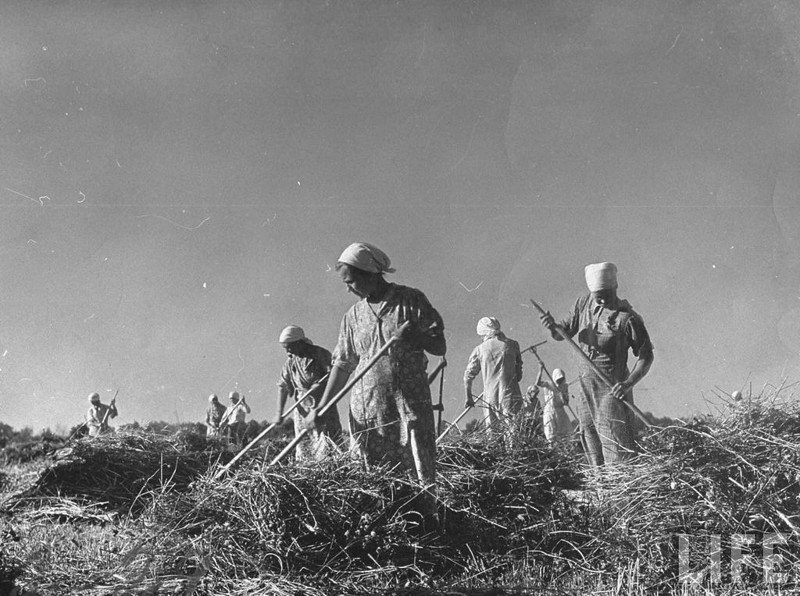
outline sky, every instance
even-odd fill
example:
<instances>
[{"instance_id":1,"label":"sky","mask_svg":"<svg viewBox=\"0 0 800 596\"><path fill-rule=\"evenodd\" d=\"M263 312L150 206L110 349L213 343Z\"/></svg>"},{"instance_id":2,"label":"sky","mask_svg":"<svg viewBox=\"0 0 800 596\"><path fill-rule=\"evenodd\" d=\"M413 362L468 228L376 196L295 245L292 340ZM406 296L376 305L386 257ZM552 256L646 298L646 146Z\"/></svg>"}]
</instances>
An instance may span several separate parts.
<instances>
[{"instance_id":1,"label":"sky","mask_svg":"<svg viewBox=\"0 0 800 596\"><path fill-rule=\"evenodd\" d=\"M800 381L800 7L792 1L599 0L390 2L385 0L324 2L9 0L0 9L0 423L18 427L65 429L81 422L92 390L108 401L119 389L117 423L202 421L209 393L244 392L258 421L273 417L283 353L277 339L284 325L300 324L314 342L333 350L341 318L353 301L333 268L341 251L354 240L375 243L389 255L397 271L389 280L421 289L444 317L448 347L444 391L445 419L456 418L463 404L462 376L481 316L496 316L507 334L525 347L548 338L530 304L531 297L559 316L584 292L583 266L609 260L619 266L619 293L642 315L655 347L655 365L634 391L638 406L659 416L688 417L713 410L720 398L737 389L755 393ZM548 367L561 367L573 380L576 363L567 345L550 340L538 350ZM534 381L539 364L527 354L522 388Z\"/></svg>"}]
</instances>

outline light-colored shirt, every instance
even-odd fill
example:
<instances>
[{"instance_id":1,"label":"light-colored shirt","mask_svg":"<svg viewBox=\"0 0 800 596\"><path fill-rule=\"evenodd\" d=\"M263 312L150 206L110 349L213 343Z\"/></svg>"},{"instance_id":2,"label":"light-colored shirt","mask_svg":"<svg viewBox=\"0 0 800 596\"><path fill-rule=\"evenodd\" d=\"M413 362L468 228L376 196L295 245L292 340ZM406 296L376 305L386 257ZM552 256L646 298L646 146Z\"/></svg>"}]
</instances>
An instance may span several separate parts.
<instances>
[{"instance_id":1,"label":"light-colored shirt","mask_svg":"<svg viewBox=\"0 0 800 596\"><path fill-rule=\"evenodd\" d=\"M240 423L245 422L246 414L250 414L251 408L245 401L241 400L235 404L232 404L228 406L223 417L227 424Z\"/></svg>"},{"instance_id":2,"label":"light-colored shirt","mask_svg":"<svg viewBox=\"0 0 800 596\"><path fill-rule=\"evenodd\" d=\"M109 405L101 404L90 406L87 412L86 418L90 436L94 436L109 429L108 420L117 416L118 413L115 404Z\"/></svg>"},{"instance_id":3,"label":"light-colored shirt","mask_svg":"<svg viewBox=\"0 0 800 596\"><path fill-rule=\"evenodd\" d=\"M509 399L521 399L521 392L519 382L522 377L522 360L520 348L518 342L508 338L501 331L486 337L483 342L472 351L464 375L464 383L466 387L470 388L474 378L482 371L484 399L491 404L497 404Z\"/></svg>"}]
</instances>

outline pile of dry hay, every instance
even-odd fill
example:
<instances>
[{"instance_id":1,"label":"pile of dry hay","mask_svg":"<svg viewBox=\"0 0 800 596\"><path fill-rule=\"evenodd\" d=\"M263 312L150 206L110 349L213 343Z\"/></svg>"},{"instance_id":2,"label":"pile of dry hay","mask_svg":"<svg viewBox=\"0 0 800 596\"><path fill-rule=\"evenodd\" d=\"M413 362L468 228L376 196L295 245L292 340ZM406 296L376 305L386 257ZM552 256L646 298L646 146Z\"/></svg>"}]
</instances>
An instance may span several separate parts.
<instances>
[{"instance_id":1,"label":"pile of dry hay","mask_svg":"<svg viewBox=\"0 0 800 596\"><path fill-rule=\"evenodd\" d=\"M701 541L719 536L725 551L735 533L753 533L758 551L766 533L779 533L797 542L800 525L800 408L779 389L744 403L727 406L717 415L650 432L643 442L643 453L632 463L590 475L572 456L548 448L535 437L520 437L513 450L481 434L462 436L440 446L438 493L442 526L439 532L424 528L414 506L420 487L409 479L378 468L367 469L345 454L315 466L283 465L262 471L261 452L245 458L232 472L216 481L208 468L221 454L202 451L180 463L174 456L182 451L169 437L105 437L111 444L96 460L84 457L83 469L73 469L74 479L62 478L58 491L92 499L110 503L109 486L119 493L115 502L130 504L146 489L156 496L144 512L137 546L119 553L120 561L134 560L135 549L147 544L147 577L191 578L196 593L265 593L258 586L307 586L306 593L380 589L409 583L419 586L489 585L517 573L542 584L580 590L580 582L592 581L585 591L606 587L619 590L624 581L637 593L675 589L678 570L678 534L689 535L693 544L690 565L701 581L709 581L709 557ZM147 479L153 470L171 470L148 489L132 488L134 480ZM761 561L758 557L744 579L758 584ZM98 487L92 468L104 469L105 487ZM798 564L797 548L786 552L785 565ZM115 439L129 444L125 450L113 450ZM722 582L730 573L730 563L723 561ZM181 490L161 491L168 482Z\"/></svg>"},{"instance_id":2,"label":"pile of dry hay","mask_svg":"<svg viewBox=\"0 0 800 596\"><path fill-rule=\"evenodd\" d=\"M559 517L557 527L533 556L553 559L552 573L568 575L576 570L619 582L622 575L631 584L651 590L676 586L679 581L708 586L737 580L755 587L765 585L763 546L773 540L784 543L774 546L781 555L779 568L787 571L800 562L800 406L779 387L743 403L722 404L719 414L698 419L689 423L653 431L643 440L643 452L633 463L596 474L588 484L593 498L553 513ZM741 558L741 569L730 561L731 549L742 534L750 534L752 559ZM679 576L679 544L683 540L688 574ZM722 551L718 568L709 554L718 546Z\"/></svg>"},{"instance_id":3,"label":"pile of dry hay","mask_svg":"<svg viewBox=\"0 0 800 596\"><path fill-rule=\"evenodd\" d=\"M421 488L415 481L382 468L367 468L346 453L311 467L289 465L261 471L257 465L246 465L218 482L207 476L183 494L174 493L158 501L152 510L164 560L180 561L182 568L162 569L163 573L189 573L198 568L205 569L209 578L302 578L304 583L366 588L410 583L427 585L435 575L438 581L484 573L486 581L547 537L553 503L562 497L563 489L576 487L579 481L569 461L534 438L521 442L510 453L498 442L478 436L443 445L439 454L440 531L425 528L415 506Z\"/></svg>"},{"instance_id":4,"label":"pile of dry hay","mask_svg":"<svg viewBox=\"0 0 800 596\"><path fill-rule=\"evenodd\" d=\"M121 513L140 511L154 495L169 489L185 490L193 480L203 474L217 461L226 462L232 457L218 441L207 441L203 435L187 433L170 436L138 431L113 433L74 441L70 446L55 452L53 463L43 469L33 483L7 498L2 507L10 511L36 508L41 514L51 504L55 512L68 517L81 517L81 510L86 509L88 518L94 516L98 508Z\"/></svg>"}]
</instances>

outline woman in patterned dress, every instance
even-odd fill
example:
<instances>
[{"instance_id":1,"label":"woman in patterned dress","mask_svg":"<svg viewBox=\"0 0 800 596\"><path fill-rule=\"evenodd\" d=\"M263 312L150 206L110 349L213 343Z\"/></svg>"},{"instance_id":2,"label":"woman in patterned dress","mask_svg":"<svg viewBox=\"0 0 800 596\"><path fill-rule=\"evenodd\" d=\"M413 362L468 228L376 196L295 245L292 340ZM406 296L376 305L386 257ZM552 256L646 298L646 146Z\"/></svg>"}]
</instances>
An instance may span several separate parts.
<instances>
[{"instance_id":1,"label":"woman in patterned dress","mask_svg":"<svg viewBox=\"0 0 800 596\"><path fill-rule=\"evenodd\" d=\"M388 282L383 275L394 272L388 256L375 246L364 243L353 243L343 252L338 261L336 268L349 291L360 298L348 311L341 322L338 342L333 355L333 365L327 385L317 409L320 409L343 388L352 374L358 374L375 353L379 351L404 323L411 322L397 343L355 384L350 393L350 428L352 445L368 464L389 464L412 473L425 485L424 515L434 514L436 438L431 396L426 371L428 361L425 352L442 357L447 350L442 318L423 293L417 289ZM313 410L307 419L312 427L317 414Z\"/></svg>"},{"instance_id":2,"label":"woman in patterned dress","mask_svg":"<svg viewBox=\"0 0 800 596\"><path fill-rule=\"evenodd\" d=\"M283 421L285 404L290 396L297 400L305 396L303 403L297 406L292 414L296 436L302 431L304 418L324 389L324 380L329 373L331 366L331 353L324 348L316 345L307 338L302 328L295 325L288 325L280 334L279 341L287 354L287 359L283 365L277 385L279 389L277 413L272 423L279 425ZM325 415L320 417L318 428L307 435L295 448L296 461L301 462L320 461L334 451L341 437L341 424L337 408L333 406Z\"/></svg>"}]
</instances>

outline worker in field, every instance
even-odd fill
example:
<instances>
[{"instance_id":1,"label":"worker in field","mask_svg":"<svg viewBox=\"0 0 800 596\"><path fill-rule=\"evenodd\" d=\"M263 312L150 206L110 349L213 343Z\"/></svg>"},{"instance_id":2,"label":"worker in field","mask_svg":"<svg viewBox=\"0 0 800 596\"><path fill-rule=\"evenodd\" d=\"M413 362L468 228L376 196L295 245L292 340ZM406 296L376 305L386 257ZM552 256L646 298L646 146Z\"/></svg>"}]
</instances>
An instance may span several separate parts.
<instances>
[{"instance_id":1,"label":"worker in field","mask_svg":"<svg viewBox=\"0 0 800 596\"><path fill-rule=\"evenodd\" d=\"M296 401L302 398L302 402L296 406L292 413L296 435L300 434L304 428L304 420L310 410L315 408L325 388L332 363L332 354L323 347L315 345L306 337L303 328L290 324L280 334L279 341L288 356L282 368L278 382L278 398L277 413L272 422L278 426L283 420L286 402L290 396ZM295 451L296 462L319 461L331 452L341 439L342 429L338 411L334 404L325 415L318 418L316 426L297 445Z\"/></svg>"},{"instance_id":2,"label":"worker in field","mask_svg":"<svg viewBox=\"0 0 800 596\"><path fill-rule=\"evenodd\" d=\"M653 347L642 317L636 313L628 302L618 297L617 268L613 263L603 262L585 266L585 280L590 294L578 298L564 319L557 323L549 311L541 315L541 321L556 341L563 339L556 329L558 324L569 338L575 337L585 357L578 360L581 399L577 400L577 406L582 445L590 464L597 465L620 462L636 454L632 411L622 401L633 403L632 389L649 371L654 358ZM611 391L597 374L590 363L597 367L613 385ZM628 351L636 357L632 369L628 367Z\"/></svg>"},{"instance_id":3,"label":"worker in field","mask_svg":"<svg viewBox=\"0 0 800 596\"><path fill-rule=\"evenodd\" d=\"M94 392L89 395L90 406L86 415L86 423L89 432L89 436L97 436L110 430L109 423L109 418L115 418L118 414L116 404L114 399L107 405L102 403L98 393Z\"/></svg>"},{"instance_id":4,"label":"worker in field","mask_svg":"<svg viewBox=\"0 0 800 596\"><path fill-rule=\"evenodd\" d=\"M477 322L476 333L482 337L482 341L471 353L464 375L465 407L470 407L474 405L472 390L473 381L481 372L483 384L483 399L488 406L487 419L488 428L497 433L503 433L507 437L513 432L515 419L522 406L522 395L519 384L522 378L522 357L518 342L505 336L501 329L501 323L494 317L483 317Z\"/></svg>"},{"instance_id":5,"label":"worker in field","mask_svg":"<svg viewBox=\"0 0 800 596\"><path fill-rule=\"evenodd\" d=\"M351 375L361 377L350 392L350 418L351 446L364 460L367 465L385 465L412 473L424 486L416 506L427 524L439 523L436 508L436 429L426 368L428 361L425 353L443 357L447 349L442 318L421 290L387 281L385 274L394 272L389 256L373 244L357 242L348 246L339 257L336 269L345 285L358 299L343 317L333 358L333 367L318 409L324 409L326 404L346 386ZM316 422L316 411L312 410L306 420L310 428ZM389 341L395 341L388 353L381 358L382 350Z\"/></svg>"},{"instance_id":6,"label":"worker in field","mask_svg":"<svg viewBox=\"0 0 800 596\"><path fill-rule=\"evenodd\" d=\"M244 396L233 390L229 396L230 403L223 415L222 428L227 424L228 438L231 442L238 444L242 443L246 429L246 415L250 413L251 409Z\"/></svg>"},{"instance_id":7,"label":"worker in field","mask_svg":"<svg viewBox=\"0 0 800 596\"><path fill-rule=\"evenodd\" d=\"M206 429L208 437L216 437L220 436L220 428L226 409L219 401L217 394L213 394L208 397L209 405L206 414Z\"/></svg>"},{"instance_id":8,"label":"worker in field","mask_svg":"<svg viewBox=\"0 0 800 596\"><path fill-rule=\"evenodd\" d=\"M545 437L550 444L565 443L572 436L573 428L565 409L569 402L569 390L564 371L559 368L554 368L551 376L552 382L546 377L544 367L540 366L535 385L542 389L539 397L542 408L543 428Z\"/></svg>"}]
</instances>

